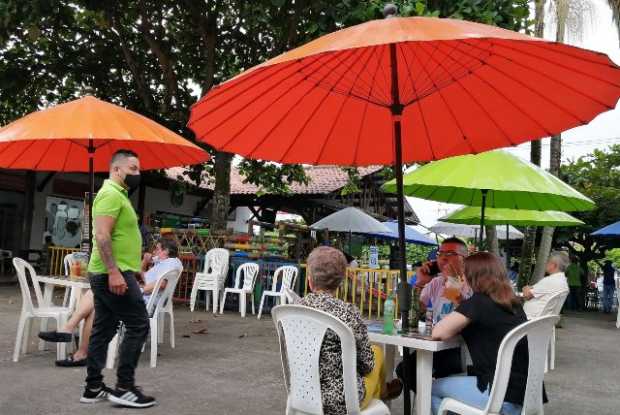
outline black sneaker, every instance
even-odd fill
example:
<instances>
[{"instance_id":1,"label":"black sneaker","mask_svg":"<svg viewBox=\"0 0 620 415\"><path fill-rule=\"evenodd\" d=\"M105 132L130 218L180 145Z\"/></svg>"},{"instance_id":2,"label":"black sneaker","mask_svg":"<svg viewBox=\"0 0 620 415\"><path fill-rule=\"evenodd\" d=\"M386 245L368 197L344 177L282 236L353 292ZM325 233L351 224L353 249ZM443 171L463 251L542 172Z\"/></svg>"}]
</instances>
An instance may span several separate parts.
<instances>
[{"instance_id":1,"label":"black sneaker","mask_svg":"<svg viewBox=\"0 0 620 415\"><path fill-rule=\"evenodd\" d=\"M71 342L73 337L72 333L68 333L53 331L46 332L39 332L38 337L43 340L49 342Z\"/></svg>"},{"instance_id":2,"label":"black sneaker","mask_svg":"<svg viewBox=\"0 0 620 415\"><path fill-rule=\"evenodd\" d=\"M102 384L101 388L96 390L92 390L86 387L82 396L80 399L80 403L86 403L90 404L99 402L107 399L111 390L111 389Z\"/></svg>"},{"instance_id":3,"label":"black sneaker","mask_svg":"<svg viewBox=\"0 0 620 415\"><path fill-rule=\"evenodd\" d=\"M135 386L129 389L116 389L111 391L108 395L108 400L116 404L127 407L140 408L145 408L153 406L157 404L155 398L144 395L139 387Z\"/></svg>"}]
</instances>

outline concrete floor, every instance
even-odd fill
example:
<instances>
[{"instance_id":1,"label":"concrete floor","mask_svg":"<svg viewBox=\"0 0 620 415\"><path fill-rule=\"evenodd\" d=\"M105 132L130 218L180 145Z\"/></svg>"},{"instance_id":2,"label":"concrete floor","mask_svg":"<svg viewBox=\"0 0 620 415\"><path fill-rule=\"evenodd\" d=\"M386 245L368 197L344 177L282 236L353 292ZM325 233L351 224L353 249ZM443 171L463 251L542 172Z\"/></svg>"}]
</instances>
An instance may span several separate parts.
<instances>
[{"instance_id":1,"label":"concrete floor","mask_svg":"<svg viewBox=\"0 0 620 415\"><path fill-rule=\"evenodd\" d=\"M173 351L168 344L161 345L157 369L148 368L148 352L143 357L137 372L137 382L145 391L157 397L160 405L145 411L150 414L283 414L285 406L281 364L273 324L268 313L260 322L251 317L241 319L238 313L228 312L223 316L216 317L201 310L192 317L202 321L191 323L192 315L180 305L176 310L177 346ZM620 412L620 331L615 328L612 316L597 313L569 314L563 320L564 328L558 330L557 369L545 377L550 402L545 408L546 415L616 414ZM68 369L54 367L55 351L36 351L36 322L33 327L29 352L17 364L11 361L17 321L21 304L19 290L14 286L0 286L0 415L43 414L110 414L111 405L106 402L88 406L78 403L85 373L84 368ZM402 414L402 401L393 402L393 414ZM114 374L106 370L107 384L114 384ZM136 411L116 408L111 412L119 415ZM208 334L191 334L202 327L208 327Z\"/></svg>"}]
</instances>

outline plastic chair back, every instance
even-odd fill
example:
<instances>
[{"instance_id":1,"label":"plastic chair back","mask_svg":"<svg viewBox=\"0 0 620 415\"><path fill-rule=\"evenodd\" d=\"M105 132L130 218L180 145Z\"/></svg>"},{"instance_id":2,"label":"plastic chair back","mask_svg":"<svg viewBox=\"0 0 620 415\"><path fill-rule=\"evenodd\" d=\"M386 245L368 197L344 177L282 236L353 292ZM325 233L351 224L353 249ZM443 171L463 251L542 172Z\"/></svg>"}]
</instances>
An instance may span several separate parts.
<instances>
[{"instance_id":1,"label":"plastic chair back","mask_svg":"<svg viewBox=\"0 0 620 415\"><path fill-rule=\"evenodd\" d=\"M289 303L294 304L298 302L302 299L295 291L290 288L286 287L284 287L284 293L287 299L288 304Z\"/></svg>"},{"instance_id":2,"label":"plastic chair back","mask_svg":"<svg viewBox=\"0 0 620 415\"><path fill-rule=\"evenodd\" d=\"M288 395L286 414L323 414L323 409L319 371L320 352L323 340L327 330L331 329L340 338L342 354L344 392L346 405L348 414L360 414L357 392L356 361L356 346L352 330L344 323L335 317L325 312L301 305L281 305L273 308L271 312L279 338L285 383Z\"/></svg>"},{"instance_id":3,"label":"plastic chair back","mask_svg":"<svg viewBox=\"0 0 620 415\"><path fill-rule=\"evenodd\" d=\"M178 280L182 272L182 269L173 269L160 276L157 280L146 307L148 315L151 317L164 310L167 305L171 302ZM166 284L162 290L162 287L164 280Z\"/></svg>"},{"instance_id":4,"label":"plastic chair back","mask_svg":"<svg viewBox=\"0 0 620 415\"><path fill-rule=\"evenodd\" d=\"M542 393L547 347L549 343L554 325L559 321L559 316L552 315L535 318L524 323L513 329L504 337L499 349L495 374L487 406L484 413L500 413L508 385L514 351L519 341L527 335L529 361L527 381L522 415L543 414L543 400Z\"/></svg>"},{"instance_id":5,"label":"plastic chair back","mask_svg":"<svg viewBox=\"0 0 620 415\"><path fill-rule=\"evenodd\" d=\"M277 268L274 272L272 284L272 291L278 291L277 289L278 277L281 276L281 286L279 291L283 293L285 286L292 289L294 285L299 271L297 267L290 265L282 266Z\"/></svg>"},{"instance_id":6,"label":"plastic chair back","mask_svg":"<svg viewBox=\"0 0 620 415\"><path fill-rule=\"evenodd\" d=\"M65 276L69 276L71 267L75 262L75 259L72 252L68 254L63 257L64 273Z\"/></svg>"},{"instance_id":7,"label":"plastic chair back","mask_svg":"<svg viewBox=\"0 0 620 415\"><path fill-rule=\"evenodd\" d=\"M554 315L559 315L563 305L568 295L568 291L564 291L552 295L548 300L543 309L539 317L543 316Z\"/></svg>"},{"instance_id":8,"label":"plastic chair back","mask_svg":"<svg viewBox=\"0 0 620 415\"><path fill-rule=\"evenodd\" d=\"M228 271L229 261L229 250L222 248L215 248L207 251L205 258L204 271L205 274L209 274L215 276L220 280L222 275L225 277Z\"/></svg>"},{"instance_id":9,"label":"plastic chair back","mask_svg":"<svg viewBox=\"0 0 620 415\"><path fill-rule=\"evenodd\" d=\"M43 304L43 298L40 286L37 279L37 275L31 264L19 257L14 257L12 261L14 266L15 267L19 282L22 296L22 309L27 311L32 312ZM33 303L28 281L29 277L32 283L35 292L36 304Z\"/></svg>"},{"instance_id":10,"label":"plastic chair back","mask_svg":"<svg viewBox=\"0 0 620 415\"><path fill-rule=\"evenodd\" d=\"M256 278L258 274L259 270L259 265L256 263L252 263L248 262L243 264L237 268L234 288L249 291L253 290ZM243 285L241 285L241 279L243 275Z\"/></svg>"}]
</instances>

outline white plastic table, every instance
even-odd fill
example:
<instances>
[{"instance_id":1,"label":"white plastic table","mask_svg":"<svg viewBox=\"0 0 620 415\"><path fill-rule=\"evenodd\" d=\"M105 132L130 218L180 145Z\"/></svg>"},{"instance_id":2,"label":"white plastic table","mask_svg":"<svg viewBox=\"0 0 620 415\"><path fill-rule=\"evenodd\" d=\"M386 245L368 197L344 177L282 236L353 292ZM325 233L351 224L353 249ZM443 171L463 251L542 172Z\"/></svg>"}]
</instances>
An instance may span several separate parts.
<instances>
[{"instance_id":1,"label":"white plastic table","mask_svg":"<svg viewBox=\"0 0 620 415\"><path fill-rule=\"evenodd\" d=\"M79 302L83 292L90 288L90 283L85 279L74 279L63 276L36 276L39 283L44 284L43 303L42 307L48 307L52 306L52 300L53 290L55 286L66 287L70 288L70 298L68 307L73 311L75 311L79 305ZM43 318L41 321L41 331L47 331L47 319ZM39 350L44 350L46 341L40 340L39 345ZM63 346L61 349L61 359L66 358L66 350Z\"/></svg>"},{"instance_id":2,"label":"white plastic table","mask_svg":"<svg viewBox=\"0 0 620 415\"><path fill-rule=\"evenodd\" d=\"M391 377L394 367L397 346L405 347L416 351L416 383L415 406L417 415L426 415L430 414L431 408L431 398L433 355L434 352L450 349L457 348L462 345L462 340L457 338L446 341L438 341L409 337L404 337L400 335L391 335L369 332L369 338L372 343L383 345L385 346L385 366L384 373ZM406 413L411 408L405 408L405 415L410 415ZM402 393L409 393L407 390Z\"/></svg>"}]
</instances>

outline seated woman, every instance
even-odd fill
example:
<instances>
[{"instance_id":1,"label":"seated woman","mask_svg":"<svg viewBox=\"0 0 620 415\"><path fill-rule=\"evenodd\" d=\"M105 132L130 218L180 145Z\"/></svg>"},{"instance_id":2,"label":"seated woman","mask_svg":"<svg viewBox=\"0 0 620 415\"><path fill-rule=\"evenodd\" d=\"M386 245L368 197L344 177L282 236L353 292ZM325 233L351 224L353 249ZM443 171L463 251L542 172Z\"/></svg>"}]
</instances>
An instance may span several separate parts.
<instances>
[{"instance_id":1,"label":"seated woman","mask_svg":"<svg viewBox=\"0 0 620 415\"><path fill-rule=\"evenodd\" d=\"M402 389L402 385L398 379L384 386L383 363L383 354L381 349L370 345L366 326L362 320L359 310L352 304L346 303L335 297L336 290L342 283L346 272L347 262L342 252L334 248L322 246L313 250L308 257L307 264L308 283L312 292L299 301L299 304L311 307L328 313L338 318L352 329L356 341L357 357L357 375L358 395L361 409L365 408L372 399L392 399L398 396ZM330 330L326 334L320 351L320 382L324 414L346 414L346 409L343 386L341 350L340 340L337 335Z\"/></svg>"},{"instance_id":2,"label":"seated woman","mask_svg":"<svg viewBox=\"0 0 620 415\"><path fill-rule=\"evenodd\" d=\"M499 347L506 334L516 327L527 321L521 302L512 289L504 265L498 256L487 252L481 252L470 256L464 260L464 271L466 283L474 290L472 297L462 302L458 307L435 326L432 332L433 339L445 340L461 333L470 352L473 364L472 376L455 376L433 380L432 391L432 414L437 414L442 398L450 397L483 410L487 404L496 366ZM524 338L515 348L511 372L502 410L502 414L509 415L520 414L526 386L529 360L527 343Z\"/></svg>"}]
</instances>

